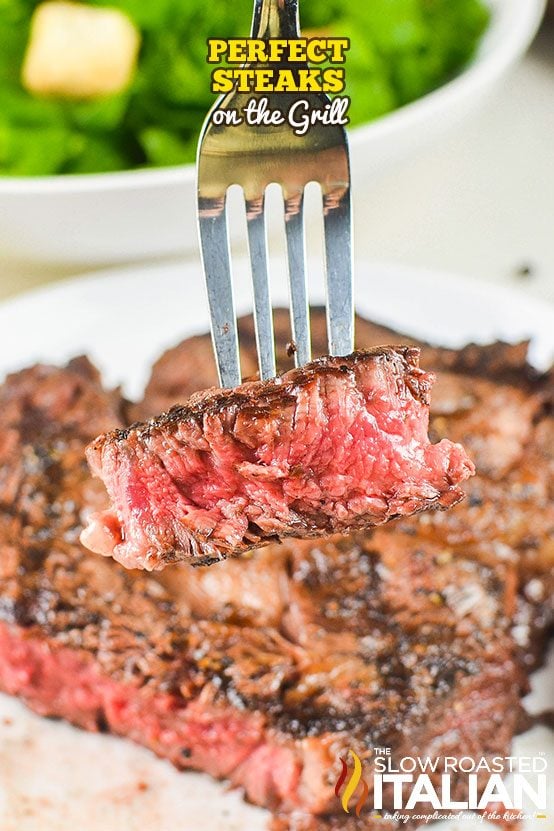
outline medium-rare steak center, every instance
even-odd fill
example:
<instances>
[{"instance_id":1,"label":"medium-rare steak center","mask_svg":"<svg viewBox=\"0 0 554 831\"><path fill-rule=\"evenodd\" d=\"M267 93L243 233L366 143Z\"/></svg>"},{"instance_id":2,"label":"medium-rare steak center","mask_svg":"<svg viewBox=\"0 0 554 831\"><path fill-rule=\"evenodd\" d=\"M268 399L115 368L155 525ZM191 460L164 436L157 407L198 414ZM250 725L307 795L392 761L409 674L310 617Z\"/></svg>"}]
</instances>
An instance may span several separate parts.
<instances>
[{"instance_id":1,"label":"medium-rare steak center","mask_svg":"<svg viewBox=\"0 0 554 831\"><path fill-rule=\"evenodd\" d=\"M247 383L233 390L209 390L151 421L101 436L87 449L91 470L105 482L113 507L93 515L81 541L95 552L114 557L127 567L158 569L181 559L206 564L288 536L307 538L373 526L432 507L446 508L464 496L458 485L475 471L462 446L443 440L432 446L427 436L429 396L434 376L420 369L418 349L384 347L354 354L347 358L324 358L272 381Z\"/></svg>"}]
</instances>

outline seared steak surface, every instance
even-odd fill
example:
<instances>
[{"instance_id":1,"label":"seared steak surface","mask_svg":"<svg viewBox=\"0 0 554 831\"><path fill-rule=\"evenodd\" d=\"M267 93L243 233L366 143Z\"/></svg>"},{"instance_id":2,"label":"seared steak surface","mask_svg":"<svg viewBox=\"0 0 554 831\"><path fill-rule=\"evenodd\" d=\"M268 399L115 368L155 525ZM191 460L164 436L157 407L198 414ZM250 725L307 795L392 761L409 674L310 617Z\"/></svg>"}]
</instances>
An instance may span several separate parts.
<instances>
[{"instance_id":1,"label":"seared steak surface","mask_svg":"<svg viewBox=\"0 0 554 831\"><path fill-rule=\"evenodd\" d=\"M146 423L99 437L86 451L92 471L106 483L113 508L94 516L81 541L95 552L113 556L125 566L158 569L170 562L188 559L195 563L209 563L285 537L308 538L373 526L432 507L450 507L464 495L458 485L475 471L463 448L445 439L432 446L427 437L429 393L433 377L419 368L418 350L406 347L375 349L345 358L324 358L272 381L247 383L232 391L212 389Z\"/></svg>"}]
</instances>

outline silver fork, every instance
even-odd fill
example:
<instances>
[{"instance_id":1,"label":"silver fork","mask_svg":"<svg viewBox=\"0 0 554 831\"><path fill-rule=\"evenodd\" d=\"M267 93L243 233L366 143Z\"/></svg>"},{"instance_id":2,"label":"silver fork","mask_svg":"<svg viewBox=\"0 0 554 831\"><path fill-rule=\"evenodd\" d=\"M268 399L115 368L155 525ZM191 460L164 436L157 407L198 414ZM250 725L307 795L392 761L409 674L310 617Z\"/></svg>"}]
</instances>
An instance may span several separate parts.
<instances>
[{"instance_id":1,"label":"silver fork","mask_svg":"<svg viewBox=\"0 0 554 831\"><path fill-rule=\"evenodd\" d=\"M296 367L311 360L309 305L306 281L304 224L304 193L307 183L316 182L321 186L324 219L326 275L326 306L329 354L339 356L353 352L354 327L351 240L351 201L348 144L344 127L320 124L311 127L304 136L297 136L286 120L284 126L216 126L211 119L215 110L234 108L240 112L254 93L240 94L236 90L219 98L206 119L199 144L197 173L199 234L211 317L212 336L221 387L233 387L241 383L237 322L234 303L226 205L228 187L239 184L244 191L253 285L255 326L260 375L263 380L276 376L272 305L269 285L265 193L268 184L276 183L281 186L284 198L292 330ZM254 0L252 38L299 38L298 0ZM323 109L330 101L327 95L318 93L302 94L277 93L267 95L270 108L285 112L300 98L309 101L310 109Z\"/></svg>"}]
</instances>

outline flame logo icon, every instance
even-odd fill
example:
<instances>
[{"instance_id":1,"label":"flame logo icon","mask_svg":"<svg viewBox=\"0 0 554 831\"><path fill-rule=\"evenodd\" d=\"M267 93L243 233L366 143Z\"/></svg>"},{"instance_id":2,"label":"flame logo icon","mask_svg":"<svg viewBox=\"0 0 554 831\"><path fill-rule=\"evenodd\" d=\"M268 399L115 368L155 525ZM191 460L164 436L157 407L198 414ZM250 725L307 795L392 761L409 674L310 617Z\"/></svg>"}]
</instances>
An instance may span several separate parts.
<instances>
[{"instance_id":1,"label":"flame logo icon","mask_svg":"<svg viewBox=\"0 0 554 831\"><path fill-rule=\"evenodd\" d=\"M341 802L342 808L346 813L350 813L349 808L349 804L350 800L356 791L360 783L362 784L362 790L355 807L355 814L359 818L361 811L367 800L369 791L367 783L362 777L362 764L360 759L354 751L349 750L349 754L353 761L354 767L351 775L342 795ZM335 787L335 794L339 799L341 790L347 778L348 772L348 766L345 758L341 756L342 769Z\"/></svg>"}]
</instances>

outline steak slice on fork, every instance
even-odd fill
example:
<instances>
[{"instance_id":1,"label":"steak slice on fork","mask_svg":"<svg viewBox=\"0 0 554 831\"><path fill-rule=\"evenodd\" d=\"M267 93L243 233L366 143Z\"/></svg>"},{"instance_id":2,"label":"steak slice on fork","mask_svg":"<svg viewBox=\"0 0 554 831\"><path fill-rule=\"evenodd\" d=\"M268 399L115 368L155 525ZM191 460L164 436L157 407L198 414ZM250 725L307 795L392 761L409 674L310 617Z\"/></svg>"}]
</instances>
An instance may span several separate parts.
<instances>
[{"instance_id":1,"label":"steak slice on fork","mask_svg":"<svg viewBox=\"0 0 554 831\"><path fill-rule=\"evenodd\" d=\"M105 482L113 508L93 516L81 539L94 552L112 556L126 566L153 570L183 559L196 564L210 563L286 537L308 538L369 527L433 507L447 508L464 497L459 485L475 471L463 448L445 439L433 446L427 437L429 398L434 377L420 369L418 349L383 347L341 358L323 358L271 381L246 383L233 390L208 390L149 422L103 435L86 452L93 472Z\"/></svg>"}]
</instances>

